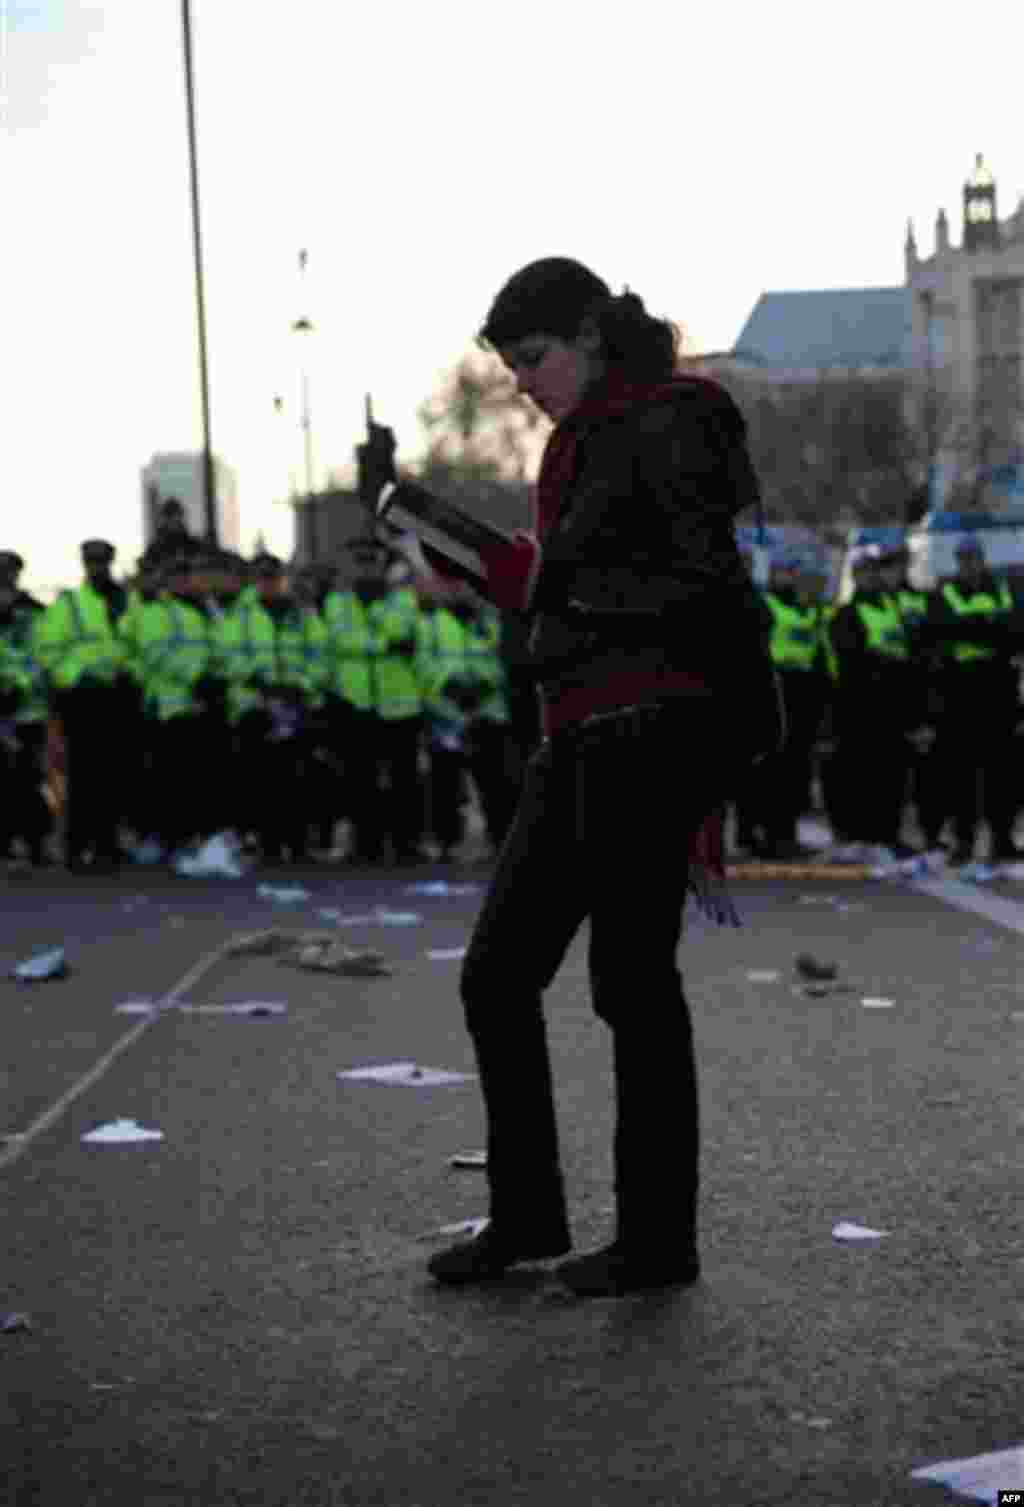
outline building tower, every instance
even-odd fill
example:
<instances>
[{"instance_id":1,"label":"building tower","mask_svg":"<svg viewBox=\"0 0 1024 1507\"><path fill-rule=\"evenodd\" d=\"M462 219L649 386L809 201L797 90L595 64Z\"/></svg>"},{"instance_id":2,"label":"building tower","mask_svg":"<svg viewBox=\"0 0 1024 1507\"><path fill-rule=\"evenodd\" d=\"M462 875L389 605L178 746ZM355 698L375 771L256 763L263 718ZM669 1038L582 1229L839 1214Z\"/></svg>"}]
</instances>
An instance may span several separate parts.
<instances>
[{"instance_id":1,"label":"building tower","mask_svg":"<svg viewBox=\"0 0 1024 1507\"><path fill-rule=\"evenodd\" d=\"M999 229L996 211L996 186L991 173L984 164L982 153L977 153L974 170L963 186L963 238L962 243L964 251L995 250L999 248Z\"/></svg>"}]
</instances>

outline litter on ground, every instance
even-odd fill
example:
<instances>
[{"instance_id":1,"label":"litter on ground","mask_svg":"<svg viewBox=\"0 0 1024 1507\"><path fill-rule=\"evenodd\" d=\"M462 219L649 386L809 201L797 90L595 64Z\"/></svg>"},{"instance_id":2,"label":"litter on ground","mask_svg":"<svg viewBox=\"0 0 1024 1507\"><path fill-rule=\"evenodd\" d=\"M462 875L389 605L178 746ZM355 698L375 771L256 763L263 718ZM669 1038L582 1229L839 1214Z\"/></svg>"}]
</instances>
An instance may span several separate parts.
<instances>
[{"instance_id":1,"label":"litter on ground","mask_svg":"<svg viewBox=\"0 0 1024 1507\"><path fill-rule=\"evenodd\" d=\"M64 947L55 947L28 959L15 967L11 976L19 980L30 982L67 976L68 970Z\"/></svg>"},{"instance_id":2,"label":"litter on ground","mask_svg":"<svg viewBox=\"0 0 1024 1507\"><path fill-rule=\"evenodd\" d=\"M438 949L428 950L427 955L429 959L439 961L455 960L464 958L467 951L467 947L463 946L449 949Z\"/></svg>"},{"instance_id":3,"label":"litter on ground","mask_svg":"<svg viewBox=\"0 0 1024 1507\"><path fill-rule=\"evenodd\" d=\"M291 904L300 903L310 898L310 891L298 886L288 886L280 887L263 884L258 887L258 895L281 904Z\"/></svg>"},{"instance_id":4,"label":"litter on ground","mask_svg":"<svg viewBox=\"0 0 1024 1507\"><path fill-rule=\"evenodd\" d=\"M32 1331L32 1324L28 1314L17 1312L11 1312L0 1315L0 1332L7 1334L11 1333Z\"/></svg>"},{"instance_id":5,"label":"litter on ground","mask_svg":"<svg viewBox=\"0 0 1024 1507\"><path fill-rule=\"evenodd\" d=\"M471 883L465 884L452 884L445 881L428 881L406 886L403 893L433 896L459 896L479 893L480 886Z\"/></svg>"},{"instance_id":6,"label":"litter on ground","mask_svg":"<svg viewBox=\"0 0 1024 1507\"><path fill-rule=\"evenodd\" d=\"M944 1461L915 1469L910 1474L912 1479L933 1482L947 1486L951 1491L997 1507L1000 1491L1008 1495L1015 1491L1024 1492L1024 1444L1009 1449L991 1452L976 1456Z\"/></svg>"},{"instance_id":7,"label":"litter on ground","mask_svg":"<svg viewBox=\"0 0 1024 1507\"><path fill-rule=\"evenodd\" d=\"M98 1127L81 1137L83 1142L98 1144L129 1143L164 1139L162 1131L142 1128L134 1119L119 1119Z\"/></svg>"},{"instance_id":8,"label":"litter on ground","mask_svg":"<svg viewBox=\"0 0 1024 1507\"><path fill-rule=\"evenodd\" d=\"M477 1075L421 1066L412 1061L395 1062L342 1071L337 1074L338 1079L366 1080L405 1086L422 1087L463 1083L473 1081Z\"/></svg>"},{"instance_id":9,"label":"litter on ground","mask_svg":"<svg viewBox=\"0 0 1024 1507\"><path fill-rule=\"evenodd\" d=\"M433 1232L427 1238L450 1237L459 1237L474 1238L478 1235L489 1225L490 1221L488 1217L479 1217L452 1224L448 1224Z\"/></svg>"},{"instance_id":10,"label":"litter on ground","mask_svg":"<svg viewBox=\"0 0 1024 1507\"><path fill-rule=\"evenodd\" d=\"M187 877L219 877L242 878L244 871L238 856L238 851L226 833L219 833L209 839L192 855L184 855L176 861L174 867L178 874Z\"/></svg>"},{"instance_id":11,"label":"litter on ground","mask_svg":"<svg viewBox=\"0 0 1024 1507\"><path fill-rule=\"evenodd\" d=\"M884 1009L893 1008L895 1002L891 999L876 997L864 997L861 1001L862 1006L869 1009Z\"/></svg>"},{"instance_id":12,"label":"litter on ground","mask_svg":"<svg viewBox=\"0 0 1024 1507\"><path fill-rule=\"evenodd\" d=\"M748 981L755 983L770 983L778 980L780 976L779 971L765 970L748 970L746 976Z\"/></svg>"},{"instance_id":13,"label":"litter on ground","mask_svg":"<svg viewBox=\"0 0 1024 1507\"><path fill-rule=\"evenodd\" d=\"M882 1239L888 1232L874 1230L851 1222L841 1221L834 1226L832 1232L834 1238L844 1241L854 1242Z\"/></svg>"},{"instance_id":14,"label":"litter on ground","mask_svg":"<svg viewBox=\"0 0 1024 1507\"><path fill-rule=\"evenodd\" d=\"M487 1163L487 1155L485 1151L474 1151L457 1154L449 1159L449 1165L456 1169L486 1169Z\"/></svg>"}]
</instances>

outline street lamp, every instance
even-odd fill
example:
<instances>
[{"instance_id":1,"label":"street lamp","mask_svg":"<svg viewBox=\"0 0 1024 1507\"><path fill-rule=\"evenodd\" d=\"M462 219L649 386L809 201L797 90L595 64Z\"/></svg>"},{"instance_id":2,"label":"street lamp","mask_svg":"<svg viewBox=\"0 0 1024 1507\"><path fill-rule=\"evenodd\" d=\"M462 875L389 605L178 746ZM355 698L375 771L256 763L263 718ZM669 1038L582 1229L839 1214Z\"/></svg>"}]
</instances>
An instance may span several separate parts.
<instances>
[{"instance_id":1,"label":"street lamp","mask_svg":"<svg viewBox=\"0 0 1024 1507\"><path fill-rule=\"evenodd\" d=\"M302 412L301 422L304 438L306 497L310 562L316 562L318 556L316 518L316 505L314 495L313 456L308 365L305 349L301 366ZM314 328L308 317L302 317L292 322L292 333L311 336ZM304 249L299 251L299 266L302 289L305 296L305 274L309 253Z\"/></svg>"},{"instance_id":2,"label":"street lamp","mask_svg":"<svg viewBox=\"0 0 1024 1507\"><path fill-rule=\"evenodd\" d=\"M199 361L203 433L203 489L206 538L208 544L215 547L217 543L217 526L210 428L210 415L205 311L200 224L191 34L190 0L182 0L182 18L189 155Z\"/></svg>"}]
</instances>

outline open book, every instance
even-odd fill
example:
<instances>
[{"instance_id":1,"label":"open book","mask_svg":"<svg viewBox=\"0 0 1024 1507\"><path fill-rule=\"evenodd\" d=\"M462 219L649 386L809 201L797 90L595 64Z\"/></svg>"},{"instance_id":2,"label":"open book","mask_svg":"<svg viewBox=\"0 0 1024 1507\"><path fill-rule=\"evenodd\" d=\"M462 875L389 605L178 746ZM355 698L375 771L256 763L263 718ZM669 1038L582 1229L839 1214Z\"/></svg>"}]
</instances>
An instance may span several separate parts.
<instances>
[{"instance_id":1,"label":"open book","mask_svg":"<svg viewBox=\"0 0 1024 1507\"><path fill-rule=\"evenodd\" d=\"M413 532L423 544L432 548L480 582L486 584L487 572L479 550L486 545L511 545L513 541L510 535L412 483L404 481L384 490L376 508L377 521L400 533Z\"/></svg>"}]
</instances>

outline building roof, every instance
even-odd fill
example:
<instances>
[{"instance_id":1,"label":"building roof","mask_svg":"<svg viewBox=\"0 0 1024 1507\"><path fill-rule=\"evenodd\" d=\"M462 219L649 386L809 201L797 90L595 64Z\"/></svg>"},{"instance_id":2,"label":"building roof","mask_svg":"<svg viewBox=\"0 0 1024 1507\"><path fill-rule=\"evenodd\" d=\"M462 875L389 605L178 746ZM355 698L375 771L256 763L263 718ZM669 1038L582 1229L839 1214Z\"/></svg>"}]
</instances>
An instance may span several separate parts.
<instances>
[{"instance_id":1,"label":"building roof","mask_svg":"<svg viewBox=\"0 0 1024 1507\"><path fill-rule=\"evenodd\" d=\"M874 366L899 368L911 364L911 294L903 287L775 292L763 292L736 341L731 355L767 368L802 370Z\"/></svg>"}]
</instances>

